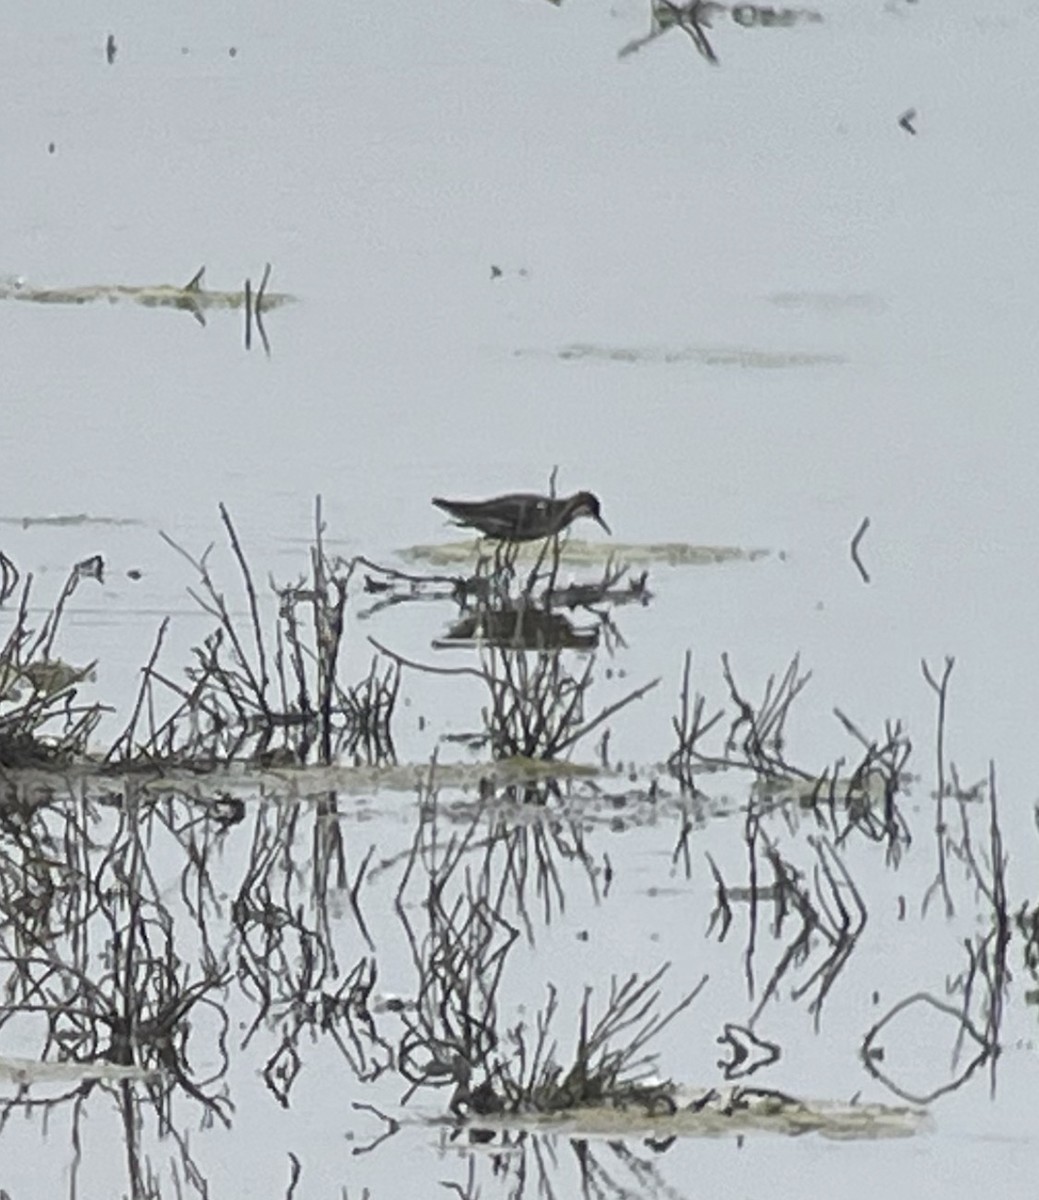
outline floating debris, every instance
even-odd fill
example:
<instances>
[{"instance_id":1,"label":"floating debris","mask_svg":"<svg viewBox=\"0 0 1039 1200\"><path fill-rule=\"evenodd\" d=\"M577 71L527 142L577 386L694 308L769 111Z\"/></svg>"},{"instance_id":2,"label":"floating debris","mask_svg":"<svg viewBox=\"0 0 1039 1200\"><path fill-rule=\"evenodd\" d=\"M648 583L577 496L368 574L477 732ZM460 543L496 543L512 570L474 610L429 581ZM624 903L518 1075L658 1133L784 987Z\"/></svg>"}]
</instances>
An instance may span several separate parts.
<instances>
[{"instance_id":1,"label":"floating debris","mask_svg":"<svg viewBox=\"0 0 1039 1200\"><path fill-rule=\"evenodd\" d=\"M679 29L689 36L700 55L713 65L717 65L718 59L705 31L713 28L715 17L726 19L743 28L791 28L800 24L817 24L823 21L823 15L817 10L802 8L777 8L772 6L741 3L730 6L713 0L687 0L683 3L672 0L651 0L651 23L649 33L628 42L618 52L618 58L624 58L635 53L671 29Z\"/></svg>"},{"instance_id":2,"label":"floating debris","mask_svg":"<svg viewBox=\"0 0 1039 1200\"><path fill-rule=\"evenodd\" d=\"M0 298L44 304L83 304L103 300L113 303L127 301L149 307L167 307L189 311L204 324L203 311L209 309L237 310L246 304L245 290L231 291L207 290L202 287L205 270L204 265L184 286L163 284L138 286L115 284L105 284L50 288L41 288L30 285L21 277L0 279ZM297 298L285 293L264 292L260 306L264 311L294 302Z\"/></svg>"},{"instance_id":3,"label":"floating debris","mask_svg":"<svg viewBox=\"0 0 1039 1200\"><path fill-rule=\"evenodd\" d=\"M541 357L546 355L568 361L593 360L634 364L672 364L693 362L708 366L733 366L771 369L830 364L842 364L848 362L847 355L806 351L773 351L747 347L706 347L698 346L676 347L648 346L638 347L610 346L591 343L571 343L555 350L547 351L530 348L517 349L514 353L516 357Z\"/></svg>"},{"instance_id":4,"label":"floating debris","mask_svg":"<svg viewBox=\"0 0 1039 1200\"><path fill-rule=\"evenodd\" d=\"M0 1056L0 1078L25 1087L35 1083L75 1083L99 1080L108 1081L137 1081L150 1083L161 1079L161 1072L131 1065L123 1065L106 1061L84 1062L45 1062L32 1059Z\"/></svg>"},{"instance_id":5,"label":"floating debris","mask_svg":"<svg viewBox=\"0 0 1039 1200\"><path fill-rule=\"evenodd\" d=\"M881 312L885 311L887 306L884 300L868 293L840 293L801 291L774 292L766 297L769 302L781 308L810 311L814 313L828 313L848 311Z\"/></svg>"},{"instance_id":6,"label":"floating debris","mask_svg":"<svg viewBox=\"0 0 1039 1200\"><path fill-rule=\"evenodd\" d=\"M0 525L12 525L27 529L34 526L74 527L83 525L120 526L140 526L144 524L142 519L98 516L81 513L79 514L60 514L22 517L0 516Z\"/></svg>"}]
</instances>

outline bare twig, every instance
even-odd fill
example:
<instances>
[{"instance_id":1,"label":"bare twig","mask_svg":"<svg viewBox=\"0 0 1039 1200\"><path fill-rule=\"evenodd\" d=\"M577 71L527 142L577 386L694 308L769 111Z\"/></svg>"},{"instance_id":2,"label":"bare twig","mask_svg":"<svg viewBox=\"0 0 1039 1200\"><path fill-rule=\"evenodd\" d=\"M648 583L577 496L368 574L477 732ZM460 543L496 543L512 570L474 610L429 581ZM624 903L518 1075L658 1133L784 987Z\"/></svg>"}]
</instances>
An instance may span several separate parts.
<instances>
[{"instance_id":1,"label":"bare twig","mask_svg":"<svg viewBox=\"0 0 1039 1200\"><path fill-rule=\"evenodd\" d=\"M864 518L853 537L850 544L850 552L852 560L857 568L864 582L870 584L870 577L859 556L859 547L862 539L870 526L870 520L868 516Z\"/></svg>"}]
</instances>

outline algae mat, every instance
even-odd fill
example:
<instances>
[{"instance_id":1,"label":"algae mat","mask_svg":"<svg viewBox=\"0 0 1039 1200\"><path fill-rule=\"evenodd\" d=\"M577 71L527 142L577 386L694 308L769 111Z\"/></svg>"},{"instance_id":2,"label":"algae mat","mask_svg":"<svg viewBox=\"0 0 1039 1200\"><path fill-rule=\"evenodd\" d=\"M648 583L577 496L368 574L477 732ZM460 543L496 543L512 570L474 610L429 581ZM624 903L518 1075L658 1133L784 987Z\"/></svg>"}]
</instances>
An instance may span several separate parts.
<instances>
[{"instance_id":1,"label":"algae mat","mask_svg":"<svg viewBox=\"0 0 1039 1200\"><path fill-rule=\"evenodd\" d=\"M165 284L145 285L101 284L46 288L33 286L18 276L0 279L0 298L42 304L79 305L106 300L110 303L130 302L149 307L165 307L188 311L200 321L204 310L215 309L234 310L242 308L246 301L246 289L226 291L207 289L203 286L205 271L204 266L183 286ZM297 298L289 294L266 291L266 277L252 294L257 310L263 312L294 302Z\"/></svg>"},{"instance_id":2,"label":"algae mat","mask_svg":"<svg viewBox=\"0 0 1039 1200\"><path fill-rule=\"evenodd\" d=\"M599 565L610 559L632 565L660 564L674 566L698 566L737 562L754 562L772 555L769 549L697 545L679 542L647 543L611 543L589 542L579 539L568 539L560 542L560 561L576 565ZM397 555L406 562L420 562L443 568L473 564L481 556L493 552L494 543L474 539L470 541L417 545L397 550ZM517 561L534 563L541 552L541 542L523 544L518 550Z\"/></svg>"},{"instance_id":3,"label":"algae mat","mask_svg":"<svg viewBox=\"0 0 1039 1200\"><path fill-rule=\"evenodd\" d=\"M681 1089L675 1092L676 1112L650 1113L643 1107L594 1106L550 1114L532 1114L519 1117L471 1117L471 1127L607 1136L708 1137L756 1132L795 1136L811 1133L837 1140L904 1138L929 1130L931 1118L925 1109L880 1104L803 1100L767 1089L729 1089Z\"/></svg>"}]
</instances>

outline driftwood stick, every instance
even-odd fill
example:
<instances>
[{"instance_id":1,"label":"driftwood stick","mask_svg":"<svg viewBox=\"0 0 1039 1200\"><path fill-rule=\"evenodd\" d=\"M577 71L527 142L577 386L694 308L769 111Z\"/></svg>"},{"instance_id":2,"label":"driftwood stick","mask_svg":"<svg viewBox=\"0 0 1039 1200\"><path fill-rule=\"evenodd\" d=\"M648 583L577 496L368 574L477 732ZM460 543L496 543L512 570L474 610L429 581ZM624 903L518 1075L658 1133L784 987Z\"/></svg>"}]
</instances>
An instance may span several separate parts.
<instances>
[{"instance_id":1,"label":"driftwood stick","mask_svg":"<svg viewBox=\"0 0 1039 1200\"><path fill-rule=\"evenodd\" d=\"M859 556L859 546L870 525L870 517L864 517L850 543L850 551L851 557L863 580L868 585L871 581L870 577Z\"/></svg>"}]
</instances>

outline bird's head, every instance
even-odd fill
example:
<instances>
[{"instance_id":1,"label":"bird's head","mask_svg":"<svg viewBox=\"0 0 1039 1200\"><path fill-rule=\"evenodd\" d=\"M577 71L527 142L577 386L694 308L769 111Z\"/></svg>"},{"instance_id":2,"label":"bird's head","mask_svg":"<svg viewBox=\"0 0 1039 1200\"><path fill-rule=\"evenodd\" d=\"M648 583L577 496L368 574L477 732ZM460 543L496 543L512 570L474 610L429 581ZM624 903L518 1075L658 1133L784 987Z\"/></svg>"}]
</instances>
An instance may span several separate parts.
<instances>
[{"instance_id":1,"label":"bird's head","mask_svg":"<svg viewBox=\"0 0 1039 1200\"><path fill-rule=\"evenodd\" d=\"M574 496L572 501L574 517L583 516L589 517L598 523L606 532L612 536L612 532L601 514L601 506L598 497L589 491L581 491Z\"/></svg>"}]
</instances>

